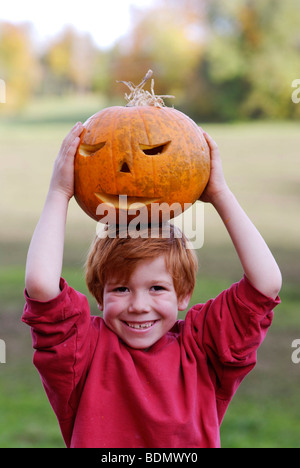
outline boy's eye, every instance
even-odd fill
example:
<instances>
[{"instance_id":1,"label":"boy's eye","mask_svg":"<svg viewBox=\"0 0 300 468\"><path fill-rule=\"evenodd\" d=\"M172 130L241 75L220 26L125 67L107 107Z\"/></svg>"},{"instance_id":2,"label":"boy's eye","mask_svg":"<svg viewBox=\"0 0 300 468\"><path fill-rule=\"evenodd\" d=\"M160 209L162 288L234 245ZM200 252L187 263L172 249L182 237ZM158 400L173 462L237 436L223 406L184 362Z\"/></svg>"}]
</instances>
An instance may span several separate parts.
<instances>
[{"instance_id":1,"label":"boy's eye","mask_svg":"<svg viewBox=\"0 0 300 468\"><path fill-rule=\"evenodd\" d=\"M151 289L155 291L161 291L166 289L162 286L156 285L154 287L153 285Z\"/></svg>"},{"instance_id":2,"label":"boy's eye","mask_svg":"<svg viewBox=\"0 0 300 468\"><path fill-rule=\"evenodd\" d=\"M129 291L128 290L128 288L126 287L117 287L112 291L117 292L121 292L121 293Z\"/></svg>"}]
</instances>

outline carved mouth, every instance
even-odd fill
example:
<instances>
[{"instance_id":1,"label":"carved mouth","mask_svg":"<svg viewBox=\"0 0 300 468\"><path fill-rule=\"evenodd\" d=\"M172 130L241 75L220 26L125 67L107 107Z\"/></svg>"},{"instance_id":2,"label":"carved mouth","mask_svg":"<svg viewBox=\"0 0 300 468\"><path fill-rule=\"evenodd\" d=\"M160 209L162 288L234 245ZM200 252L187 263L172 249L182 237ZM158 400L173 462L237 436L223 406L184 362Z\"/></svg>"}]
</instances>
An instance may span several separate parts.
<instances>
[{"instance_id":1,"label":"carved mouth","mask_svg":"<svg viewBox=\"0 0 300 468\"><path fill-rule=\"evenodd\" d=\"M124 195L114 195L103 193L95 193L95 196L99 199L101 203L112 205L115 208L123 210L128 210L134 203L134 208L137 209L142 208L151 204L159 201L159 198L140 197L136 197Z\"/></svg>"}]
</instances>

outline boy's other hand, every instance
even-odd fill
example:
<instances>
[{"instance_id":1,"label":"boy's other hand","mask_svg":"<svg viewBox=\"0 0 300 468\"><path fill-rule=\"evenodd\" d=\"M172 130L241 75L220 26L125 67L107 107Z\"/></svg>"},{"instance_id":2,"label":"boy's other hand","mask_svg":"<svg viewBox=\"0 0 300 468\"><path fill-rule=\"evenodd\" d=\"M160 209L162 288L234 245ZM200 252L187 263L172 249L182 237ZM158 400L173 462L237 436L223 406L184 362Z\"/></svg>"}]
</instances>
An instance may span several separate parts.
<instances>
[{"instance_id":1,"label":"boy's other hand","mask_svg":"<svg viewBox=\"0 0 300 468\"><path fill-rule=\"evenodd\" d=\"M213 204L216 199L225 191L229 190L224 176L221 159L217 143L202 129L205 138L207 142L210 149L211 169L210 178L206 187L203 193L199 199L204 202Z\"/></svg>"},{"instance_id":2,"label":"boy's other hand","mask_svg":"<svg viewBox=\"0 0 300 468\"><path fill-rule=\"evenodd\" d=\"M74 194L74 160L77 149L80 142L80 136L84 128L81 122L77 122L77 124L75 125L64 139L57 157L55 161L50 186L50 191L55 191L60 192L65 195L69 200Z\"/></svg>"}]
</instances>

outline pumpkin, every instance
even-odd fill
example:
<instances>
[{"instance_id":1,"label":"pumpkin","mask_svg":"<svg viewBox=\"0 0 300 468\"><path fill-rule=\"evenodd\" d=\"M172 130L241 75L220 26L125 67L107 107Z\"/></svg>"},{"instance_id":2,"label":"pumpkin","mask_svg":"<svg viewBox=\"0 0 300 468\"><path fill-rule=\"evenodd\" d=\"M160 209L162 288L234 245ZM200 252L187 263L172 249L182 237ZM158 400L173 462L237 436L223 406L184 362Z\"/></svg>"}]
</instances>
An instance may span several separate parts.
<instances>
[{"instance_id":1,"label":"pumpkin","mask_svg":"<svg viewBox=\"0 0 300 468\"><path fill-rule=\"evenodd\" d=\"M126 213L131 206L146 209L150 220L152 207L156 204L160 209L160 220L165 220L176 216L186 208L187 204L192 204L200 197L208 182L210 171L210 158L208 146L201 130L189 117L174 108L164 107L161 96L154 96L152 82L152 95L142 89L147 76L138 87L128 84L132 92L127 98L129 104L125 107L119 106L109 107L95 114L85 122L80 144L75 159L75 198L79 205L89 216L98 221L107 221L104 210L97 211L98 204L116 211L116 222L119 222L121 210ZM173 205L174 209L171 213L169 207ZM126 219L132 219L132 215Z\"/></svg>"}]
</instances>

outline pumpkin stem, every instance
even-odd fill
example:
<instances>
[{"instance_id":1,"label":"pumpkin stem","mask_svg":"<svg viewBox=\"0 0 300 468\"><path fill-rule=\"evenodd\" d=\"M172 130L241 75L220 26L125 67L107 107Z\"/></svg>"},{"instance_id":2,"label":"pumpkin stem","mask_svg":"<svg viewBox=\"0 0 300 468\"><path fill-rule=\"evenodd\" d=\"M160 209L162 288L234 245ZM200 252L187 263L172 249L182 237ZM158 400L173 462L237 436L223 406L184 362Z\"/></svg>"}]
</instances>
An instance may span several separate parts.
<instances>
[{"instance_id":1,"label":"pumpkin stem","mask_svg":"<svg viewBox=\"0 0 300 468\"><path fill-rule=\"evenodd\" d=\"M145 91L143 88L147 81L151 78L153 74L153 70L149 70L139 85L135 85L131 82L121 81L117 81L118 83L122 83L126 85L129 89L131 91L130 94L125 93L125 99L128 101L126 107L145 106L164 107L165 105L163 98L174 98L174 96L168 95L164 95L156 96L154 90L154 79L151 80L151 94L149 91Z\"/></svg>"}]
</instances>

